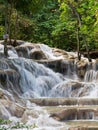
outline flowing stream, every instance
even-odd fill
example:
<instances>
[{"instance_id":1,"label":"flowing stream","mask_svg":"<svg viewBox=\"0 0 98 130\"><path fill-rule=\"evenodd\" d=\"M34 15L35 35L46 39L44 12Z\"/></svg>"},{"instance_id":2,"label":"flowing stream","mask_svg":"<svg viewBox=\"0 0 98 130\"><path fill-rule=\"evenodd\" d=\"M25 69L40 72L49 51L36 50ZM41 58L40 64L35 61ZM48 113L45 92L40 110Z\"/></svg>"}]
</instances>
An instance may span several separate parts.
<instances>
[{"instance_id":1,"label":"flowing stream","mask_svg":"<svg viewBox=\"0 0 98 130\"><path fill-rule=\"evenodd\" d=\"M67 123L56 120L50 116L51 112L55 112L56 109L63 109L69 112L69 109L74 112L70 118L65 114L66 120L72 119L70 120L85 119L91 119L98 118L94 113L95 109L91 110L90 108L86 108L80 109L80 107L76 108L79 104L84 103L81 98L85 99L93 98L98 99L98 64L94 59L92 64L87 63L87 59L82 57L83 61L81 64L81 68L77 61L77 55L74 53L69 53L64 51L51 48L43 44L32 45L29 43L25 43L15 48L10 46L8 53L9 57L6 59L3 54L4 49L3 45L0 45L0 58L1 56L0 63L0 119L9 120L12 122L5 124L0 125L8 129L18 129L22 130L22 128L13 128L12 126L17 125L17 122L21 122L28 126L32 126L29 128L23 128L24 130L28 129L33 130L31 129L38 130L63 130L63 127L65 128L64 130L69 130L71 123ZM67 106L66 103L62 105L62 99L66 100L70 99L67 104L69 104L72 106ZM73 105L73 98L77 103ZM50 108L50 105L54 106L55 103L59 104ZM32 53L34 59L30 58ZM82 65L84 62L86 66ZM79 109L74 111L73 109ZM79 110L78 115L76 114ZM85 115L82 113L85 112ZM35 59L37 56L37 60ZM36 99L36 101L32 100ZM62 118L58 116L60 119ZM96 104L91 104L94 105Z\"/></svg>"}]
</instances>

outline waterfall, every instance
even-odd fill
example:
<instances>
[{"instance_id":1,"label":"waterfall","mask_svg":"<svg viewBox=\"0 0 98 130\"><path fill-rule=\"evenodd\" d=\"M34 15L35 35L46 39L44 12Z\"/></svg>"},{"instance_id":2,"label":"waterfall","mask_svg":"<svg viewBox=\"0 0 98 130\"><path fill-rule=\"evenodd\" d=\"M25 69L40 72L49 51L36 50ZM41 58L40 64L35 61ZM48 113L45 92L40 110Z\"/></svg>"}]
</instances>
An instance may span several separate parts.
<instances>
[{"instance_id":1,"label":"waterfall","mask_svg":"<svg viewBox=\"0 0 98 130\"><path fill-rule=\"evenodd\" d=\"M76 73L74 74L75 69L70 67L68 63L67 65L68 67L67 69L68 73L65 73L67 74L63 76L66 78L61 78L64 77L60 74L55 72L41 64L39 64L29 59L21 58L15 58L13 59L3 60L0 65L3 70L4 71L0 71L1 79L1 85L6 86L7 84L7 89L11 91L13 91L18 95L20 94L21 96L29 98L42 97L71 97L86 96L91 95L92 90L97 89L97 85L98 81L97 82L98 76L98 72L94 70L90 70L86 72L84 79L84 83L83 81L81 82L78 81L78 78L76 78L73 76L77 74ZM72 79L73 77L73 81Z\"/></svg>"},{"instance_id":2,"label":"waterfall","mask_svg":"<svg viewBox=\"0 0 98 130\"><path fill-rule=\"evenodd\" d=\"M44 65L40 64L37 63L28 59L20 58L16 58L14 59L9 59L8 62L6 61L4 61L8 63L5 64L8 64L8 68L12 68L7 70L5 71L4 69L4 72L1 72L1 76L4 73L8 78L7 77L6 82L10 83L15 90L14 86L17 84L18 87L16 88L19 88L21 93L23 93L24 96L26 92L26 95L29 95L28 91L29 92L30 92L33 98L34 97L47 97L49 94L49 92L52 88L54 86L60 82L62 81L62 79L60 75L45 67ZM4 68L7 68L3 66L2 68L6 69ZM9 72L7 71L9 70ZM11 76L10 74L11 72Z\"/></svg>"},{"instance_id":3,"label":"waterfall","mask_svg":"<svg viewBox=\"0 0 98 130\"><path fill-rule=\"evenodd\" d=\"M58 84L54 87L53 88L50 92L50 95L48 96L53 97L71 97L71 91L72 87L70 83L67 81L63 82Z\"/></svg>"},{"instance_id":4,"label":"waterfall","mask_svg":"<svg viewBox=\"0 0 98 130\"><path fill-rule=\"evenodd\" d=\"M84 79L85 82L98 82L98 71L92 70L90 70L86 72Z\"/></svg>"},{"instance_id":5,"label":"waterfall","mask_svg":"<svg viewBox=\"0 0 98 130\"><path fill-rule=\"evenodd\" d=\"M72 59L72 61L70 60L63 60L61 64L61 71L69 80L69 78L72 79L76 80L77 78L76 69L76 65Z\"/></svg>"},{"instance_id":6,"label":"waterfall","mask_svg":"<svg viewBox=\"0 0 98 130\"><path fill-rule=\"evenodd\" d=\"M18 121L30 125L35 124L39 127L33 129L38 130L62 130L63 126L68 130L70 130L70 125L59 121L76 120L74 121L81 120L89 120L98 118L97 108L98 100L97 102L98 94L98 68L97 61L92 62L92 64L87 62L87 59L82 57L82 61L77 61L77 57L76 53L68 52L63 51L55 48L51 48L46 45L42 44L36 44L26 43L21 45L14 48L10 46L8 48L8 54L9 54L8 58L4 58L3 52L4 50L4 46L0 45L0 85L0 118L12 120L12 124L16 124ZM90 106L89 102L90 103L97 106ZM79 73L82 73L82 76L79 76ZM50 113L55 112L54 115ZM90 101L91 96L93 99ZM43 105L40 107L37 105ZM38 54L37 56L36 58L36 54Z\"/></svg>"},{"instance_id":7,"label":"waterfall","mask_svg":"<svg viewBox=\"0 0 98 130\"><path fill-rule=\"evenodd\" d=\"M89 97L97 97L98 95L98 71L96 70L90 69L92 70L88 70L85 75L84 80L84 82L88 82L90 84L90 88L93 83L93 88L89 93ZM95 67L94 66L94 68L95 68Z\"/></svg>"},{"instance_id":8,"label":"waterfall","mask_svg":"<svg viewBox=\"0 0 98 130\"><path fill-rule=\"evenodd\" d=\"M63 57L64 56L60 56L58 57L54 56L52 49L48 46L43 44L39 44L39 45L41 49L44 53L48 59L62 59Z\"/></svg>"}]
</instances>

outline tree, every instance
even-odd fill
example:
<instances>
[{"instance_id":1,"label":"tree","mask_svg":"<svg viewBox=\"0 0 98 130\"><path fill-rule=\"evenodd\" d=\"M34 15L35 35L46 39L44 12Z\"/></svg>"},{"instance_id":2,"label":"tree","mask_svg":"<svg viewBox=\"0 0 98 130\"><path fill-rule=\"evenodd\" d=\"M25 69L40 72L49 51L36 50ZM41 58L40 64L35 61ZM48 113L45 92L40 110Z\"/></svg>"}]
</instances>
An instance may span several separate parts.
<instances>
[{"instance_id":1,"label":"tree","mask_svg":"<svg viewBox=\"0 0 98 130\"><path fill-rule=\"evenodd\" d=\"M4 10L2 10L6 13L4 13L5 19L5 28L4 43L4 53L7 58L8 53L7 50L8 35L11 43L11 40L12 32L14 32L14 42L16 43L17 36L15 35L17 35L18 19L19 14L21 14L21 16L25 15L25 16L29 18L27 19L31 18L31 15L32 17L34 13L38 12L38 10L40 10L46 2L44 1L46 0L20 0L22 1L18 0L17 1L15 0L1 0L0 3L1 4L4 6ZM13 13L15 17L14 18L14 22L13 19ZM11 26L14 25L14 28Z\"/></svg>"},{"instance_id":2,"label":"tree","mask_svg":"<svg viewBox=\"0 0 98 130\"><path fill-rule=\"evenodd\" d=\"M76 33L77 45L78 57L79 61L81 56L80 52L83 48L85 46L88 53L88 58L90 62L89 52L89 48L90 44L92 41L91 41L93 38L93 33L95 28L94 25L96 21L95 14L95 12L97 8L98 7L97 2L96 2L92 0L80 0L82 1L78 0L77 1L75 0L59 0L60 4L60 12L61 10L60 21L61 21L60 25L65 25L65 29L66 33L69 34L68 32L71 30L74 34L70 34L72 35L73 38Z\"/></svg>"},{"instance_id":3,"label":"tree","mask_svg":"<svg viewBox=\"0 0 98 130\"><path fill-rule=\"evenodd\" d=\"M23 22L25 27L26 23L27 25L26 21L28 21L31 25L32 21L31 23L32 20L31 19L35 13L36 13L45 5L46 1L44 0L20 0L22 1L18 0L17 1L15 0L8 0L8 1L12 8L12 13L14 17L15 18L11 18L15 20L12 22L14 26L13 35L14 33L14 43L16 43L17 35L18 34L17 31L19 30L17 30L19 26L18 25L20 20L23 19L22 22L23 20L26 22Z\"/></svg>"},{"instance_id":4,"label":"tree","mask_svg":"<svg viewBox=\"0 0 98 130\"><path fill-rule=\"evenodd\" d=\"M5 21L5 28L3 37L4 39L4 54L6 58L8 56L7 45L7 41L9 36L8 35L8 1L7 0L3 1L1 0L0 3L0 4L4 5L3 4L5 5L1 7L5 10L2 11L4 11Z\"/></svg>"},{"instance_id":5,"label":"tree","mask_svg":"<svg viewBox=\"0 0 98 130\"><path fill-rule=\"evenodd\" d=\"M47 0L47 3L45 7L44 5L44 7L37 15L35 14L33 18L34 18L37 24L37 26L35 30L34 39L35 42L41 42L47 44L51 46L55 46L55 44L53 42L52 31L54 30L57 20L59 17L59 8L57 0Z\"/></svg>"},{"instance_id":6,"label":"tree","mask_svg":"<svg viewBox=\"0 0 98 130\"><path fill-rule=\"evenodd\" d=\"M7 14L6 12L8 18L7 23L7 32L9 35L9 40L14 39L15 42L17 38L18 39L27 40L33 42L40 42L63 49L67 50L68 51L74 51L78 50L78 57L80 60L81 54L81 52L86 51L89 46L89 50L92 50L98 48L98 6L98 2L91 0L59 0L59 4L57 0L20 0L0 0L0 12L2 11L2 13L0 13L0 40L1 39L4 32L5 24L4 20L5 14L5 4L7 1L8 5L8 9Z\"/></svg>"}]
</instances>

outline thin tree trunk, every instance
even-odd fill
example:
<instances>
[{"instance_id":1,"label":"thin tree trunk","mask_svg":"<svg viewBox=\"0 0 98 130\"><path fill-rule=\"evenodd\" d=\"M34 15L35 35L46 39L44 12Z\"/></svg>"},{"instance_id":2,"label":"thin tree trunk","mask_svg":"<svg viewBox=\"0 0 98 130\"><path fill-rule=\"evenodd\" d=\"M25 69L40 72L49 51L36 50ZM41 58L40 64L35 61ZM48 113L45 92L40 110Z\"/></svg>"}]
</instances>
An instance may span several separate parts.
<instances>
[{"instance_id":1,"label":"thin tree trunk","mask_svg":"<svg viewBox=\"0 0 98 130\"><path fill-rule=\"evenodd\" d=\"M17 34L18 22L18 14L16 10L16 18L14 30L14 43L12 44L16 44L17 40Z\"/></svg>"},{"instance_id":2,"label":"thin tree trunk","mask_svg":"<svg viewBox=\"0 0 98 130\"><path fill-rule=\"evenodd\" d=\"M13 5L11 0L11 2L9 10L9 16L8 20L9 26L8 27L9 39L10 45L12 43L11 38L11 17L13 9Z\"/></svg>"},{"instance_id":3,"label":"thin tree trunk","mask_svg":"<svg viewBox=\"0 0 98 130\"><path fill-rule=\"evenodd\" d=\"M78 26L77 35L77 46L78 56L78 60L81 60L80 47L79 33L79 31L82 26L81 18L79 13L77 12L75 7L70 3L68 1L68 4L72 10L74 14L77 18L77 23L79 27ZM90 57L88 44L85 37L83 35L82 37L86 47L87 55L88 53L88 58L89 62L91 62L91 58Z\"/></svg>"},{"instance_id":4,"label":"thin tree trunk","mask_svg":"<svg viewBox=\"0 0 98 130\"><path fill-rule=\"evenodd\" d=\"M8 3L6 1L5 12L5 28L4 41L4 55L7 59L8 55L7 43L8 41Z\"/></svg>"},{"instance_id":5,"label":"thin tree trunk","mask_svg":"<svg viewBox=\"0 0 98 130\"><path fill-rule=\"evenodd\" d=\"M90 63L92 61L90 57L88 44L86 40L85 36L83 36L83 40L86 46L87 53L87 57Z\"/></svg>"},{"instance_id":6,"label":"thin tree trunk","mask_svg":"<svg viewBox=\"0 0 98 130\"><path fill-rule=\"evenodd\" d=\"M81 19L75 8L76 7L72 7L74 6L69 2L68 3L69 7L72 9L73 13L77 18L77 27L78 25L77 30L77 36L76 34L77 42L77 51L78 59L80 62L81 59L80 46L79 31L80 29L82 24L81 23Z\"/></svg>"},{"instance_id":7,"label":"thin tree trunk","mask_svg":"<svg viewBox=\"0 0 98 130\"><path fill-rule=\"evenodd\" d=\"M78 60L81 60L81 57L80 46L79 33L79 28L77 28L77 50Z\"/></svg>"}]
</instances>

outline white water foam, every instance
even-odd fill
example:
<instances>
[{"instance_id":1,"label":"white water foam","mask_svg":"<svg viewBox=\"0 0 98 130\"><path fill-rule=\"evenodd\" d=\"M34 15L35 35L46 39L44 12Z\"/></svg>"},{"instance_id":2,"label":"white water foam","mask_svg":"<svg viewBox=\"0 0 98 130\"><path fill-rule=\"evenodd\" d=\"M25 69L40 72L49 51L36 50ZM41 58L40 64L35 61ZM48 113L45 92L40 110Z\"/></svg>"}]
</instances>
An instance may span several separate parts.
<instances>
[{"instance_id":1,"label":"white water foam","mask_svg":"<svg viewBox=\"0 0 98 130\"><path fill-rule=\"evenodd\" d=\"M54 56L54 55L51 48L48 46L44 44L39 44L39 45L41 49L44 53L48 59L56 59L54 60L59 59L63 59L63 56L57 56L59 57Z\"/></svg>"}]
</instances>

